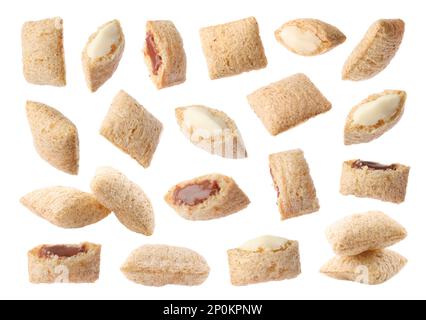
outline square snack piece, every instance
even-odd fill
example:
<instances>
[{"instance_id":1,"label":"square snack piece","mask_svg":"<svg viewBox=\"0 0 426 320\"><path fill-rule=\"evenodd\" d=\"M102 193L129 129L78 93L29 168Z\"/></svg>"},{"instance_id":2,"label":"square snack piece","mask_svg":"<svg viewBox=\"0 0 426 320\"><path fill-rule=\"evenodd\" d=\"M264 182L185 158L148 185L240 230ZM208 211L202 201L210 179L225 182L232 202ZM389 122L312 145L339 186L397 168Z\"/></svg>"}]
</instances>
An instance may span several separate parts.
<instances>
[{"instance_id":1,"label":"square snack piece","mask_svg":"<svg viewBox=\"0 0 426 320\"><path fill-rule=\"evenodd\" d=\"M293 218L298 216L315 212L319 210L319 204L316 195L316 190L310 175L308 163L306 161L302 150L293 150L269 155L270 170L274 183L276 189L278 193L278 205L282 220Z\"/></svg>"},{"instance_id":2,"label":"square snack piece","mask_svg":"<svg viewBox=\"0 0 426 320\"><path fill-rule=\"evenodd\" d=\"M66 86L66 77L64 53L63 42L63 23L62 18L56 18L48 19L37 21L30 21L23 24L21 37L22 39L22 48L23 70L25 79L30 83L38 85Z\"/></svg>"},{"instance_id":3,"label":"square snack piece","mask_svg":"<svg viewBox=\"0 0 426 320\"><path fill-rule=\"evenodd\" d=\"M254 17L248 18L224 24L202 28L200 31L200 35L202 46L207 63L211 80L240 74L246 72L267 67L267 60L259 33L258 23Z\"/></svg>"},{"instance_id":4,"label":"square snack piece","mask_svg":"<svg viewBox=\"0 0 426 320\"><path fill-rule=\"evenodd\" d=\"M259 89L247 96L250 105L271 135L277 135L308 120L313 117L331 110L331 103L327 100L305 74L296 74L294 75Z\"/></svg>"},{"instance_id":5,"label":"square snack piece","mask_svg":"<svg viewBox=\"0 0 426 320\"><path fill-rule=\"evenodd\" d=\"M299 251L299 246L297 241L293 241L278 237L272 236L263 236L248 241L239 248L228 250L228 259L231 279L231 283L236 286L240 286L270 281L277 281L296 278L301 272L300 256Z\"/></svg>"},{"instance_id":6,"label":"square snack piece","mask_svg":"<svg viewBox=\"0 0 426 320\"><path fill-rule=\"evenodd\" d=\"M115 97L109 110L103 122L99 133L113 144L139 162L143 167L147 168L150 164L160 139L161 132L163 127L161 122L150 113L132 97L122 90Z\"/></svg>"},{"instance_id":7,"label":"square snack piece","mask_svg":"<svg viewBox=\"0 0 426 320\"><path fill-rule=\"evenodd\" d=\"M341 194L346 195L352 195L363 198L371 198L383 201L397 203L401 203L405 201L406 192L410 168L400 164L384 165L374 162L358 160L351 160L343 163L342 173L340 187Z\"/></svg>"}]
</instances>

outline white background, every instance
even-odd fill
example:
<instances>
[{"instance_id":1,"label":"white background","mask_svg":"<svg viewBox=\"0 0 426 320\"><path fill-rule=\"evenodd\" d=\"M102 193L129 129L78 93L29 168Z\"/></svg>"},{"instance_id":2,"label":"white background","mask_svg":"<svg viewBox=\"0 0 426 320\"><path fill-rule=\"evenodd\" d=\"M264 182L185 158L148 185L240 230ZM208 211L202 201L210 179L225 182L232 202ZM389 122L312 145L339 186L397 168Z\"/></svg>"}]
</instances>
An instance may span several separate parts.
<instances>
[{"instance_id":1,"label":"white background","mask_svg":"<svg viewBox=\"0 0 426 320\"><path fill-rule=\"evenodd\" d=\"M0 10L2 31L1 70L1 154L0 273L0 298L39 298L214 299L385 298L426 298L420 283L426 281L424 184L426 172L424 148L425 86L424 32L426 28L421 1L217 1L39 1L10 1ZM19 204L19 198L33 189L56 185L72 186L87 191L96 167L108 164L121 171L141 186L152 200L156 216L156 228L153 236L147 237L129 231L112 215L99 223L79 230L60 229L35 216ZM372 287L329 279L317 271L333 255L324 235L326 226L347 215L367 210L382 210L403 224L409 232L409 238L392 248L408 258L409 264L397 277L380 286ZM334 105L331 111L276 137L270 136L247 103L245 96L257 88L298 72L306 73ZM220 80L210 81L199 39L198 28L252 16L257 18L269 64L266 69ZM207 281L200 287L171 286L160 288L143 287L129 282L120 272L119 267L134 248L147 243L159 243L189 247L203 254L212 269ZM264 234L283 236L300 242L303 273L295 280L240 287L230 286L226 250L238 246L246 240ZM253 201L246 210L223 219L205 222L190 222L179 217L162 199L166 191L177 182L212 172L217 172L232 176ZM120 89L126 90L163 122L165 129L150 169L145 169L97 133L113 97ZM78 243L83 240L103 244L100 280L94 285L31 285L28 281L26 252L41 243ZM22 75L20 31L23 22L56 16L63 17L68 85L64 89L26 84ZM33 147L24 107L26 99L42 102L57 108L78 126L81 144L80 174L75 177L58 171L39 158ZM174 107L201 104L223 110L237 122L250 154L248 160L228 160L213 156L191 145L180 132L174 118ZM301 147L309 163L321 205L320 213L281 222L276 204L276 196L269 173L268 154ZM344 197L338 193L342 161L357 158L387 163L398 162L412 166L406 202L400 205L388 204L373 200ZM400 51L386 70L371 80L356 83L340 81L340 73L344 61L372 23L379 18L402 18L406 23L406 33ZM158 91L150 81L141 51L143 45L146 20L171 19L182 35L188 59L187 81L181 85ZM379 139L368 144L344 147L342 134L345 118L351 107L369 95L385 89L404 89L408 94L405 115L396 127ZM98 92L91 94L86 88L80 60L81 52L89 36L100 25L115 18L120 19L126 38L126 48L117 72ZM295 56L275 41L274 30L288 20L302 17L319 18L340 28L347 36L347 42L324 55L308 58Z\"/></svg>"}]
</instances>

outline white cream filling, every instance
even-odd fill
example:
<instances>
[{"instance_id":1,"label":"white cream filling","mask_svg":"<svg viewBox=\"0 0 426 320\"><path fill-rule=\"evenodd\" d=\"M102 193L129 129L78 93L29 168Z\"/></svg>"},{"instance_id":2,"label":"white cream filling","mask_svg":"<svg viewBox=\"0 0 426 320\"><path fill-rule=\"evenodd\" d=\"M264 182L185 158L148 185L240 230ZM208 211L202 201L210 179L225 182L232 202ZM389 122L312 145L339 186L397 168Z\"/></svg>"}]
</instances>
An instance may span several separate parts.
<instances>
[{"instance_id":1,"label":"white cream filling","mask_svg":"<svg viewBox=\"0 0 426 320\"><path fill-rule=\"evenodd\" d=\"M94 59L100 58L105 56L109 54L113 50L113 46L118 47L120 43L121 34L119 25L117 21L112 21L101 28L93 39L92 39L87 48L87 54L89 58Z\"/></svg>"},{"instance_id":2,"label":"white cream filling","mask_svg":"<svg viewBox=\"0 0 426 320\"><path fill-rule=\"evenodd\" d=\"M280 36L282 40L287 46L291 48L298 53L303 54L310 54L315 52L319 48L321 44L321 40L312 32L308 30L304 30L295 26L286 26L281 30Z\"/></svg>"},{"instance_id":3,"label":"white cream filling","mask_svg":"<svg viewBox=\"0 0 426 320\"><path fill-rule=\"evenodd\" d=\"M222 134L223 130L227 128L226 123L221 119L211 113L207 108L200 106L193 106L185 109L183 114L184 118L183 121L184 125L187 129L192 131L192 138L208 138L215 135Z\"/></svg>"},{"instance_id":4,"label":"white cream filling","mask_svg":"<svg viewBox=\"0 0 426 320\"><path fill-rule=\"evenodd\" d=\"M371 126L377 124L381 120L386 121L390 119L397 111L400 104L401 97L397 94L388 94L383 96L382 96L375 100L364 104L358 107L358 109L354 112L353 117L353 123L356 125Z\"/></svg>"},{"instance_id":5,"label":"white cream filling","mask_svg":"<svg viewBox=\"0 0 426 320\"><path fill-rule=\"evenodd\" d=\"M284 246L289 240L280 237L265 235L267 236L262 236L248 241L243 244L243 245L239 247L239 249L247 251L252 251L254 252L260 250L265 250L269 251L278 250Z\"/></svg>"}]
</instances>

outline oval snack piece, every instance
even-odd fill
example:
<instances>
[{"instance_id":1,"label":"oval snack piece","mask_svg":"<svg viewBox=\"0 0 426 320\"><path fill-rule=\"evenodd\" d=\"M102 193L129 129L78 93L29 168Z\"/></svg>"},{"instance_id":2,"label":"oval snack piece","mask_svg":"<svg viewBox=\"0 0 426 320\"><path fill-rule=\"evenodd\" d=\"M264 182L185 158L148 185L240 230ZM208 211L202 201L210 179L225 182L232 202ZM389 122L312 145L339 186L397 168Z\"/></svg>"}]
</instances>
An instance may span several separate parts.
<instances>
[{"instance_id":1,"label":"oval snack piece","mask_svg":"<svg viewBox=\"0 0 426 320\"><path fill-rule=\"evenodd\" d=\"M34 146L40 157L56 168L69 174L77 175L79 167L79 141L77 128L73 123L57 110L44 104L27 100L26 107L27 118L32 133Z\"/></svg>"},{"instance_id":2,"label":"oval snack piece","mask_svg":"<svg viewBox=\"0 0 426 320\"><path fill-rule=\"evenodd\" d=\"M178 124L186 137L195 145L212 154L231 159L247 158L247 152L241 135L234 121L228 115L221 111L200 105L176 108L175 113Z\"/></svg>"},{"instance_id":3,"label":"oval snack piece","mask_svg":"<svg viewBox=\"0 0 426 320\"><path fill-rule=\"evenodd\" d=\"M86 193L73 188L58 186L36 190L22 197L20 201L27 208L40 217L57 226L64 228L81 228L95 223L103 219L109 215L111 211L101 205L92 194Z\"/></svg>"},{"instance_id":4,"label":"oval snack piece","mask_svg":"<svg viewBox=\"0 0 426 320\"><path fill-rule=\"evenodd\" d=\"M72 244L50 245L41 245L36 247L28 252L28 269L30 282L35 284L46 283L92 283L98 280L100 269L100 262L101 246L91 243L86 242L76 245Z\"/></svg>"},{"instance_id":5,"label":"oval snack piece","mask_svg":"<svg viewBox=\"0 0 426 320\"><path fill-rule=\"evenodd\" d=\"M397 253L390 250L376 250L372 251L368 251L355 256L342 257L336 256L328 262L321 268L320 272L332 278L343 280L356 282L367 285L379 285L389 280L399 273L403 269L407 262L407 259Z\"/></svg>"},{"instance_id":6,"label":"oval snack piece","mask_svg":"<svg viewBox=\"0 0 426 320\"><path fill-rule=\"evenodd\" d=\"M21 36L22 46L23 73L25 78L28 83L39 85L48 85L61 87L66 85L66 72L63 41L63 20L58 17L36 21L29 21L23 24Z\"/></svg>"},{"instance_id":7,"label":"oval snack piece","mask_svg":"<svg viewBox=\"0 0 426 320\"><path fill-rule=\"evenodd\" d=\"M136 283L148 286L152 286L179 285L193 286L202 284L208 277L210 269L205 259L200 255L194 251L186 248L163 245L145 245L132 252L121 268L121 270L128 279Z\"/></svg>"},{"instance_id":8,"label":"oval snack piece","mask_svg":"<svg viewBox=\"0 0 426 320\"><path fill-rule=\"evenodd\" d=\"M344 139L345 145L357 144L362 143L367 143L378 138L395 126L401 118L404 112L404 107L406 99L406 94L404 91L394 90L387 90L381 93L370 96L352 109L347 118L344 133Z\"/></svg>"},{"instance_id":9,"label":"oval snack piece","mask_svg":"<svg viewBox=\"0 0 426 320\"><path fill-rule=\"evenodd\" d=\"M344 256L353 256L369 250L383 249L393 245L401 241L406 238L407 234L406 230L397 222L381 212L375 211L353 215L345 218L335 223L326 230L326 236L334 251L337 255Z\"/></svg>"},{"instance_id":10,"label":"oval snack piece","mask_svg":"<svg viewBox=\"0 0 426 320\"><path fill-rule=\"evenodd\" d=\"M242 210L250 204L250 200L239 187L232 178L218 174L212 174L203 176L190 180L182 182L171 188L165 197L165 200L179 215L188 220L210 220L224 217Z\"/></svg>"},{"instance_id":11,"label":"oval snack piece","mask_svg":"<svg viewBox=\"0 0 426 320\"><path fill-rule=\"evenodd\" d=\"M123 53L125 45L125 40L119 20L113 20L99 27L97 31L89 37L89 39L83 51L82 55L83 71L84 71L87 85L91 92L95 92L109 79L117 69Z\"/></svg>"},{"instance_id":12,"label":"oval snack piece","mask_svg":"<svg viewBox=\"0 0 426 320\"><path fill-rule=\"evenodd\" d=\"M275 36L278 42L294 53L304 56L313 56L322 54L327 52L339 45L343 43L346 39L345 35L337 28L325 22L315 19L297 19L284 23L279 29L275 31Z\"/></svg>"},{"instance_id":13,"label":"oval snack piece","mask_svg":"<svg viewBox=\"0 0 426 320\"><path fill-rule=\"evenodd\" d=\"M147 21L146 26L146 32L145 43L143 51L145 62L149 70L151 79L158 89L169 87L183 83L186 79L186 70L187 62L182 39L178 31L172 21L160 20L162 21Z\"/></svg>"},{"instance_id":14,"label":"oval snack piece","mask_svg":"<svg viewBox=\"0 0 426 320\"><path fill-rule=\"evenodd\" d=\"M250 240L245 243L239 248L228 250L228 258L231 281L234 286L240 286L270 281L277 281L295 278L301 273L300 257L299 252L299 246L297 241L293 241L278 237L272 236L264 236Z\"/></svg>"},{"instance_id":15,"label":"oval snack piece","mask_svg":"<svg viewBox=\"0 0 426 320\"><path fill-rule=\"evenodd\" d=\"M343 68L342 75L343 80L352 80L354 81L365 80L373 77L385 69L394 57L399 48L403 38L405 27L404 21L397 19L383 19L375 22L371 25L364 37L348 58Z\"/></svg>"},{"instance_id":16,"label":"oval snack piece","mask_svg":"<svg viewBox=\"0 0 426 320\"><path fill-rule=\"evenodd\" d=\"M410 167L399 164L384 165L379 163L369 161L357 160L344 161L342 168L342 172L340 184L340 193L344 195L351 195L362 198L370 198L399 204L405 201L409 175Z\"/></svg>"},{"instance_id":17,"label":"oval snack piece","mask_svg":"<svg viewBox=\"0 0 426 320\"><path fill-rule=\"evenodd\" d=\"M146 235L152 235L154 230L155 222L153 209L149 199L141 188L133 182L128 179L125 175L112 168L106 167L102 167L97 170L96 174L91 183L91 189L98 201L115 213L116 216L122 224L132 231Z\"/></svg>"}]
</instances>

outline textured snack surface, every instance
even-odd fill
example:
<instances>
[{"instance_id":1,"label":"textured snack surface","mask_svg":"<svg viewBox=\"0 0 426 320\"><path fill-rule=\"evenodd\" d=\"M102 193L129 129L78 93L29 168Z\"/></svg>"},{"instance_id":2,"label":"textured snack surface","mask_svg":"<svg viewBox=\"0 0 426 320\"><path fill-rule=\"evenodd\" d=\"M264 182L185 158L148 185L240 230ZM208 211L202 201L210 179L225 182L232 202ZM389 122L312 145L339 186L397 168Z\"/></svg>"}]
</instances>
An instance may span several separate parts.
<instances>
[{"instance_id":1,"label":"textured snack surface","mask_svg":"<svg viewBox=\"0 0 426 320\"><path fill-rule=\"evenodd\" d=\"M399 19L383 19L377 21L371 25L364 37L348 58L343 68L342 77L345 80L352 80L354 81L365 80L373 77L385 69L394 57L399 48L402 41L405 29L405 22Z\"/></svg>"},{"instance_id":2,"label":"textured snack surface","mask_svg":"<svg viewBox=\"0 0 426 320\"><path fill-rule=\"evenodd\" d=\"M186 248L163 245L145 245L132 252L121 268L121 270L128 279L139 284L150 286L164 286L169 284L193 286L202 284L208 277L210 269L207 263L203 257L194 251Z\"/></svg>"},{"instance_id":3,"label":"textured snack surface","mask_svg":"<svg viewBox=\"0 0 426 320\"><path fill-rule=\"evenodd\" d=\"M315 116L328 111L331 109L331 104L314 85L306 75L302 74L297 74L259 89L247 96L250 105L254 111L263 123L267 130L274 136L300 124Z\"/></svg>"},{"instance_id":4,"label":"textured snack surface","mask_svg":"<svg viewBox=\"0 0 426 320\"><path fill-rule=\"evenodd\" d=\"M61 18L53 18L44 20L27 22L23 25L21 34L22 42L23 73L26 79L29 83L40 85L66 86L66 77L64 53L63 42L63 22Z\"/></svg>"},{"instance_id":5,"label":"textured snack surface","mask_svg":"<svg viewBox=\"0 0 426 320\"><path fill-rule=\"evenodd\" d=\"M368 251L355 256L341 257L337 256L329 261L321 269L321 273L336 279L356 282L368 285L379 285L389 280L399 273L403 269L407 262L407 259L395 252L388 250L375 250L373 251Z\"/></svg>"},{"instance_id":6,"label":"textured snack surface","mask_svg":"<svg viewBox=\"0 0 426 320\"><path fill-rule=\"evenodd\" d=\"M210 79L217 79L229 76L237 75L241 73L263 68L267 66L267 60L259 33L259 28L256 19L252 17L220 25L207 27L200 30L200 34L202 46L209 70Z\"/></svg>"},{"instance_id":7,"label":"textured snack surface","mask_svg":"<svg viewBox=\"0 0 426 320\"><path fill-rule=\"evenodd\" d=\"M128 154L146 168L150 165L152 159L158 144L163 127L160 121L158 120L133 98L124 91L120 91L115 97L107 114L103 122L99 133L124 152Z\"/></svg>"},{"instance_id":8,"label":"textured snack surface","mask_svg":"<svg viewBox=\"0 0 426 320\"><path fill-rule=\"evenodd\" d=\"M342 256L353 256L369 250L382 249L393 245L401 241L406 238L407 234L406 230L397 222L381 212L372 211L367 213L353 215L345 218L335 223L327 229L326 234L328 240L336 254Z\"/></svg>"},{"instance_id":9,"label":"textured snack surface","mask_svg":"<svg viewBox=\"0 0 426 320\"><path fill-rule=\"evenodd\" d=\"M123 174L116 170L108 167L102 167L97 170L96 174L91 183L91 189L98 201L115 213L120 222L130 230L147 235L152 235L154 230L155 220L152 205L149 199L142 189Z\"/></svg>"},{"instance_id":10,"label":"textured snack surface","mask_svg":"<svg viewBox=\"0 0 426 320\"><path fill-rule=\"evenodd\" d=\"M278 194L278 205L282 220L288 219L306 214L312 213L319 210L319 203L316 194L316 190L309 172L309 167L306 161L302 150L293 150L269 155L269 160L270 170L274 184Z\"/></svg>"}]
</instances>

